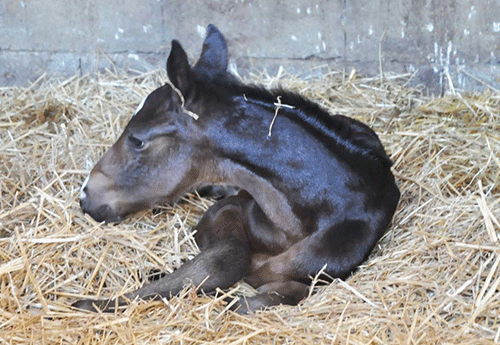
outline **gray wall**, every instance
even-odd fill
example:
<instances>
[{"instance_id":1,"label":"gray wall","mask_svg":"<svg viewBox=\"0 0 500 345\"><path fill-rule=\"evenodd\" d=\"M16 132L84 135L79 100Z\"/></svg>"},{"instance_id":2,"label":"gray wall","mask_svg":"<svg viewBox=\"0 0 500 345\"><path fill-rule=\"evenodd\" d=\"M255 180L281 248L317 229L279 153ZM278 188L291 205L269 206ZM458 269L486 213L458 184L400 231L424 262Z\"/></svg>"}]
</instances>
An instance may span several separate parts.
<instances>
[{"instance_id":1,"label":"gray wall","mask_svg":"<svg viewBox=\"0 0 500 345\"><path fill-rule=\"evenodd\" d=\"M142 71L164 65L173 38L178 38L193 59L200 52L205 27L210 23L215 23L227 38L232 60L242 75L250 68L275 70L281 64L295 73L311 74L310 67L327 64L335 68L356 69L364 74L373 75L379 72L379 46L384 71L405 72L417 71L417 77L435 92L442 92L449 84L449 75L455 88L472 89L487 84L499 89L500 71L500 0L479 1L467 0L305 0L280 1L262 0L163 1L157 0L132 1L78 0L70 1L30 0L0 0L0 85L24 84L46 72L50 74L73 75L115 65L121 68L130 68Z\"/></svg>"}]
</instances>

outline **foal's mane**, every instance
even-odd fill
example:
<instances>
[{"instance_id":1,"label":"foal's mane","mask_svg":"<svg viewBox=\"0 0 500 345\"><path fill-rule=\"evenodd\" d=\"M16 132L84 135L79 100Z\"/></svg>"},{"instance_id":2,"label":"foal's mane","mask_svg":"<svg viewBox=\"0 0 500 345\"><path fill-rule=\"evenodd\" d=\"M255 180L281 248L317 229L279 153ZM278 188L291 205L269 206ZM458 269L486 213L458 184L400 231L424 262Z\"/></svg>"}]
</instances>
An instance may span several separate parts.
<instances>
[{"instance_id":1,"label":"foal's mane","mask_svg":"<svg viewBox=\"0 0 500 345\"><path fill-rule=\"evenodd\" d=\"M226 72L210 76L203 74L196 76L196 80L209 96L222 102L235 103L249 103L260 106L274 113L279 106L279 114L287 116L291 120L301 125L332 151L340 145L351 153L360 155L390 167L392 164L377 136L373 130L363 123L342 115L332 115L317 104L296 93L279 88L269 90L260 86L244 84L231 74Z\"/></svg>"}]
</instances>

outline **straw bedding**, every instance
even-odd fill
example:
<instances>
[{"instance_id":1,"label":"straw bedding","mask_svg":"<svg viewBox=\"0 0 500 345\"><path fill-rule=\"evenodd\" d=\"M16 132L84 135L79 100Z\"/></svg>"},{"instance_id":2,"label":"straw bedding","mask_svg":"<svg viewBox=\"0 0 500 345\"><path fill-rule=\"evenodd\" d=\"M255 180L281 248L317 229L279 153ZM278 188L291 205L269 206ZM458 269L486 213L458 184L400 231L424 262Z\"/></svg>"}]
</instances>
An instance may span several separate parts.
<instances>
[{"instance_id":1,"label":"straw bedding","mask_svg":"<svg viewBox=\"0 0 500 345\"><path fill-rule=\"evenodd\" d=\"M499 240L500 222L500 93L490 87L482 94L451 93L441 98L427 98L417 89L408 88L409 75L388 75L369 79L324 69L321 79L301 79L284 73L271 77L264 73L249 76L250 81L272 87L279 83L320 103L332 113L343 113L368 123L377 132L394 162L394 171L402 193L402 199L390 229L366 263L347 280L325 285L317 284L312 295L297 307L282 306L243 317L227 311L223 291L214 296L197 296L195 287L186 287L182 294L169 300L152 302L134 301L126 311L108 315L79 312L69 308L70 304L82 297L108 297L134 289L163 273L169 273L197 253L191 227L212 202L191 194L178 204L140 213L116 226L99 224L81 213L78 203L79 187L95 162L117 138L138 102L166 79L163 71L132 75L110 72L61 80L42 77L27 88L0 88L0 206L0 344L196 344L200 343L243 344L280 343L289 344L409 344L464 343L487 344L500 342L500 245ZM247 285L239 284L226 294L253 293Z\"/></svg>"}]
</instances>

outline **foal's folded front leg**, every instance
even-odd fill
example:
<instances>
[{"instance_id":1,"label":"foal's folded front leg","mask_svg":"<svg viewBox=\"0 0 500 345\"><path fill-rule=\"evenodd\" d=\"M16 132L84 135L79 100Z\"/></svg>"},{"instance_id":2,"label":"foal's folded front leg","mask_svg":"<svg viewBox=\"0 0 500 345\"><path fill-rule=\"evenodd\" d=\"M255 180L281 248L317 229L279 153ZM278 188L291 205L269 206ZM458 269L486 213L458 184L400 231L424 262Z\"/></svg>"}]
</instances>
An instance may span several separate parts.
<instances>
[{"instance_id":1,"label":"foal's folded front leg","mask_svg":"<svg viewBox=\"0 0 500 345\"><path fill-rule=\"evenodd\" d=\"M133 292L126 294L124 298L101 300L84 299L76 302L72 306L76 308L92 311L114 312L118 307L127 305L127 301L137 297L147 299L153 299L165 297L168 298L177 294L188 284L200 287L203 292L213 292L216 288L227 289L243 278L248 269L250 261L250 256L248 247L246 243L234 238L230 237L222 240L205 249L193 259L183 265L178 269L172 273L160 279Z\"/></svg>"}]
</instances>

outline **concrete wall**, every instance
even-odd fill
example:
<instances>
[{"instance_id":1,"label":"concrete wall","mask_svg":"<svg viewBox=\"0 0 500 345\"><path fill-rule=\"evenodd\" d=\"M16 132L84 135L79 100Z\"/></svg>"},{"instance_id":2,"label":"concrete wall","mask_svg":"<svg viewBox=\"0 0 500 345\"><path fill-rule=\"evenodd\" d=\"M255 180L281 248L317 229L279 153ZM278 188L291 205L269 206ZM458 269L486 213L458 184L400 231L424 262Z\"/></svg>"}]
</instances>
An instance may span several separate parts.
<instances>
[{"instance_id":1,"label":"concrete wall","mask_svg":"<svg viewBox=\"0 0 500 345\"><path fill-rule=\"evenodd\" d=\"M500 0L289 0L224 0L200 1L174 0L170 1L150 0L137 1L129 0L110 1L100 0L1 0L0 5L0 85L25 84L28 79L35 80L41 73L72 75L114 65L141 71L164 65L173 38L178 38L193 59L199 54L206 26L210 23L216 24L227 38L232 61L243 75L248 67L275 69L281 64L295 73L309 74L311 67L326 64L336 68L356 69L362 73L373 75L378 73L380 56L384 71L407 72L417 71L418 80L423 82L434 92L442 92L449 84L449 75L455 88L471 89L487 85L500 89Z\"/></svg>"}]
</instances>

